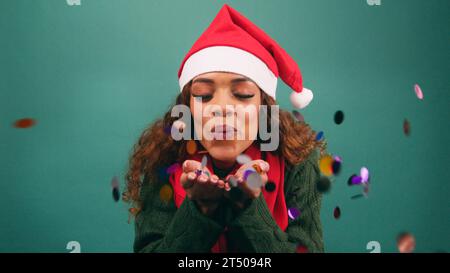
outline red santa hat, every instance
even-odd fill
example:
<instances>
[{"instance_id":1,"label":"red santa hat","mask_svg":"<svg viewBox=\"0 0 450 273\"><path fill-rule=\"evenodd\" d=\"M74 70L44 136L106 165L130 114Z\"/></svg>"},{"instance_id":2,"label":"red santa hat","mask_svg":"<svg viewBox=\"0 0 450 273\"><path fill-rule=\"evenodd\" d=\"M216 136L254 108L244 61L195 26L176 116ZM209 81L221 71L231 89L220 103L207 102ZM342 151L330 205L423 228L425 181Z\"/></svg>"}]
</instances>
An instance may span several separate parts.
<instances>
[{"instance_id":1,"label":"red santa hat","mask_svg":"<svg viewBox=\"0 0 450 273\"><path fill-rule=\"evenodd\" d=\"M230 6L225 4L209 26L194 44L183 60L178 72L180 90L195 77L204 73L216 71L239 73L251 79L267 94L275 99L276 95L277 80L279 76L293 91L290 97L291 102L295 108L305 108L313 98L312 91L303 87L301 72L297 64L277 42L249 20Z\"/></svg>"}]
</instances>

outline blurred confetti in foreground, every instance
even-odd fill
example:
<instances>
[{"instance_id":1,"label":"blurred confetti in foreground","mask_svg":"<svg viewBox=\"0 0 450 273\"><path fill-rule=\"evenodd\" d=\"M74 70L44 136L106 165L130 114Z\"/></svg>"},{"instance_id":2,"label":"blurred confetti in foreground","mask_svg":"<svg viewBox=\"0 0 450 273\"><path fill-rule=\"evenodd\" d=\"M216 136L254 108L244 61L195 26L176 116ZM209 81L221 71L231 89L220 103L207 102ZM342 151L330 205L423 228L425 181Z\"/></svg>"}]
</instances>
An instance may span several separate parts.
<instances>
[{"instance_id":1,"label":"blurred confetti in foreground","mask_svg":"<svg viewBox=\"0 0 450 273\"><path fill-rule=\"evenodd\" d=\"M296 249L296 253L308 253L308 248L306 246L299 244L301 245L298 245Z\"/></svg>"},{"instance_id":2,"label":"blurred confetti in foreground","mask_svg":"<svg viewBox=\"0 0 450 273\"><path fill-rule=\"evenodd\" d=\"M331 187L331 182L328 177L322 176L324 177L320 177L316 183L316 185L317 191L321 193L325 193L329 192L329 191Z\"/></svg>"},{"instance_id":3,"label":"blurred confetti in foreground","mask_svg":"<svg viewBox=\"0 0 450 273\"><path fill-rule=\"evenodd\" d=\"M275 191L276 187L275 183L271 181L268 181L265 186L265 190L268 192L272 192Z\"/></svg>"},{"instance_id":4,"label":"blurred confetti in foreground","mask_svg":"<svg viewBox=\"0 0 450 273\"><path fill-rule=\"evenodd\" d=\"M357 185L361 185L363 187L363 191L362 194L358 194L351 197L351 199L357 199L362 197L366 197L367 198L369 193L370 187L370 176L368 168L363 166L360 170L360 175L352 174L350 177L347 182L349 186Z\"/></svg>"},{"instance_id":5,"label":"blurred confetti in foreground","mask_svg":"<svg viewBox=\"0 0 450 273\"><path fill-rule=\"evenodd\" d=\"M249 174L246 180L247 186L252 189L257 189L262 187L263 185L261 176L256 172L253 172Z\"/></svg>"},{"instance_id":6,"label":"blurred confetti in foreground","mask_svg":"<svg viewBox=\"0 0 450 273\"><path fill-rule=\"evenodd\" d=\"M339 110L335 112L334 117L334 122L339 125L340 124L342 123L344 119L344 115L343 111Z\"/></svg>"},{"instance_id":7,"label":"blurred confetti in foreground","mask_svg":"<svg viewBox=\"0 0 450 273\"><path fill-rule=\"evenodd\" d=\"M411 253L414 251L416 244L415 239L413 235L407 232L401 232L397 237L397 246L400 253Z\"/></svg>"},{"instance_id":8,"label":"blurred confetti in foreground","mask_svg":"<svg viewBox=\"0 0 450 273\"><path fill-rule=\"evenodd\" d=\"M297 208L293 207L288 209L288 215L292 220L296 220L300 215L300 211Z\"/></svg>"},{"instance_id":9,"label":"blurred confetti in foreground","mask_svg":"<svg viewBox=\"0 0 450 273\"><path fill-rule=\"evenodd\" d=\"M339 219L341 215L341 210L339 206L335 207L333 214L335 219Z\"/></svg>"},{"instance_id":10,"label":"blurred confetti in foreground","mask_svg":"<svg viewBox=\"0 0 450 273\"><path fill-rule=\"evenodd\" d=\"M171 200L173 193L173 191L170 185L166 184L162 186L160 190L160 198L163 202L167 203Z\"/></svg>"},{"instance_id":11,"label":"blurred confetti in foreground","mask_svg":"<svg viewBox=\"0 0 450 273\"><path fill-rule=\"evenodd\" d=\"M338 175L340 172L342 163L342 159L338 156L324 155L319 159L319 163L318 163L321 173L326 176Z\"/></svg>"},{"instance_id":12,"label":"blurred confetti in foreground","mask_svg":"<svg viewBox=\"0 0 450 273\"><path fill-rule=\"evenodd\" d=\"M112 179L111 183L112 191L113 200L116 202L118 202L120 198L120 191L119 187L120 187L119 181L116 175Z\"/></svg>"},{"instance_id":13,"label":"blurred confetti in foreground","mask_svg":"<svg viewBox=\"0 0 450 273\"><path fill-rule=\"evenodd\" d=\"M178 168L181 168L181 165L179 163L175 163L171 165L166 169L166 173L169 174L171 174L175 172Z\"/></svg>"},{"instance_id":14,"label":"blurred confetti in foreground","mask_svg":"<svg viewBox=\"0 0 450 273\"><path fill-rule=\"evenodd\" d=\"M297 121L301 122L299 123L304 123L305 121L305 120L302 114L296 110L293 110L292 112Z\"/></svg>"},{"instance_id":15,"label":"blurred confetti in foreground","mask_svg":"<svg viewBox=\"0 0 450 273\"><path fill-rule=\"evenodd\" d=\"M316 137L316 141L321 141L323 139L324 133L325 132L321 131L317 133Z\"/></svg>"},{"instance_id":16,"label":"blurred confetti in foreground","mask_svg":"<svg viewBox=\"0 0 450 273\"><path fill-rule=\"evenodd\" d=\"M24 118L22 119L16 120L14 124L14 127L22 129L29 128L35 125L36 123L36 121L34 119L30 118Z\"/></svg>"},{"instance_id":17,"label":"blurred confetti in foreground","mask_svg":"<svg viewBox=\"0 0 450 273\"><path fill-rule=\"evenodd\" d=\"M411 131L411 127L409 121L405 118L403 122L403 131L406 136L409 136Z\"/></svg>"},{"instance_id":18,"label":"blurred confetti in foreground","mask_svg":"<svg viewBox=\"0 0 450 273\"><path fill-rule=\"evenodd\" d=\"M186 150L188 154L192 155L196 153L197 149L197 145L195 141L196 140L189 140L186 144Z\"/></svg>"},{"instance_id":19,"label":"blurred confetti in foreground","mask_svg":"<svg viewBox=\"0 0 450 273\"><path fill-rule=\"evenodd\" d=\"M414 85L414 90L416 95L418 99L423 100L423 93L420 86L417 84Z\"/></svg>"},{"instance_id":20,"label":"blurred confetti in foreground","mask_svg":"<svg viewBox=\"0 0 450 273\"><path fill-rule=\"evenodd\" d=\"M244 154L241 154L237 156L236 160L239 164L243 165L251 161L252 160L248 155Z\"/></svg>"}]
</instances>

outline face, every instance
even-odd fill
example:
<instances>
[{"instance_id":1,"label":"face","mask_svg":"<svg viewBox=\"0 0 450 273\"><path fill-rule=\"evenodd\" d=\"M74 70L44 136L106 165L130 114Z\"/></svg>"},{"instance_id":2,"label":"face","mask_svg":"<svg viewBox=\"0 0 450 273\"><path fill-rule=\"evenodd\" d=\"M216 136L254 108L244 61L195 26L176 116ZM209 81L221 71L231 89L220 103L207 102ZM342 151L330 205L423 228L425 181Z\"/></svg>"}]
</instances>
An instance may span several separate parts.
<instances>
[{"instance_id":1,"label":"face","mask_svg":"<svg viewBox=\"0 0 450 273\"><path fill-rule=\"evenodd\" d=\"M210 72L196 76L192 81L190 101L191 113L192 111L197 136L201 136L200 142L209 153L215 161L224 162L234 162L237 156L247 149L253 142L256 139L258 127L258 113L261 102L261 95L260 90L256 83L246 77L239 74L224 72Z\"/></svg>"}]
</instances>

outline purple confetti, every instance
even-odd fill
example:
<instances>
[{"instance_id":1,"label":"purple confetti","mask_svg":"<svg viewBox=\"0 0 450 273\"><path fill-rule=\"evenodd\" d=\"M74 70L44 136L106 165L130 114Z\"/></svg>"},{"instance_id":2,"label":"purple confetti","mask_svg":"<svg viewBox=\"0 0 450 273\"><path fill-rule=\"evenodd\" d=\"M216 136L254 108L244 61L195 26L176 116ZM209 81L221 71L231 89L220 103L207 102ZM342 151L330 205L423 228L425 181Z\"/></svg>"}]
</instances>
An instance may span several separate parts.
<instances>
[{"instance_id":1,"label":"purple confetti","mask_svg":"<svg viewBox=\"0 0 450 273\"><path fill-rule=\"evenodd\" d=\"M288 216L293 220L297 219L300 215L300 211L297 208L293 207L294 208L289 208L288 211Z\"/></svg>"}]
</instances>

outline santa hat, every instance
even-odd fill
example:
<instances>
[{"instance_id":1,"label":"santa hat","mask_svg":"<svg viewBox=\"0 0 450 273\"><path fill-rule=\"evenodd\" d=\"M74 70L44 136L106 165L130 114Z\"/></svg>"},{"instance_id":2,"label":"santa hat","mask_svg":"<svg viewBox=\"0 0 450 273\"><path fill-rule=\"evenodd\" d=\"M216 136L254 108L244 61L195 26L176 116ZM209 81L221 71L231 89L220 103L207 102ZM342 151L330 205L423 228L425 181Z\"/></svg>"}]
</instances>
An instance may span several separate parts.
<instances>
[{"instance_id":1,"label":"santa hat","mask_svg":"<svg viewBox=\"0 0 450 273\"><path fill-rule=\"evenodd\" d=\"M210 25L194 44L182 61L178 74L180 90L195 77L204 73L217 71L238 73L251 79L267 94L275 99L276 95L277 80L278 76L293 90L290 99L294 107L303 108L307 106L313 98L312 91L303 87L301 73L297 64L280 45L262 30L230 6L225 4Z\"/></svg>"}]
</instances>

